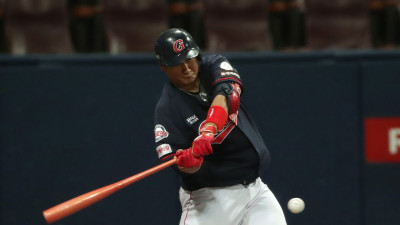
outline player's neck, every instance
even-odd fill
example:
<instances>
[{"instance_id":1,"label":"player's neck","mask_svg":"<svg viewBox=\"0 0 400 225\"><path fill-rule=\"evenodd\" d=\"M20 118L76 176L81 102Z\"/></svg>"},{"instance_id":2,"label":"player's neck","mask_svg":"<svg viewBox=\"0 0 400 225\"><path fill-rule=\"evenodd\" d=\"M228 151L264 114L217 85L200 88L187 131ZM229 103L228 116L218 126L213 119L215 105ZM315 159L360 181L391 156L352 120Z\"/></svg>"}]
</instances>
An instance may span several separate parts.
<instances>
[{"instance_id":1,"label":"player's neck","mask_svg":"<svg viewBox=\"0 0 400 225\"><path fill-rule=\"evenodd\" d=\"M196 81L190 84L183 86L185 87L180 87L179 89L186 92L194 93L198 93L200 90L200 83L198 78Z\"/></svg>"}]
</instances>

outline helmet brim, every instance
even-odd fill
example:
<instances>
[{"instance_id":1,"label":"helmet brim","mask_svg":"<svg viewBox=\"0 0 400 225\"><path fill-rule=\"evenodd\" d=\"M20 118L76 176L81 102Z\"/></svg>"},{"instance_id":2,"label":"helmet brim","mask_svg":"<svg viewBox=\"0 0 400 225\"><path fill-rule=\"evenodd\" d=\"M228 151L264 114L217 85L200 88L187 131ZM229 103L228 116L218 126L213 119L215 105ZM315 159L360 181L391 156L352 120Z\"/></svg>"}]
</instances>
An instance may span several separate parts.
<instances>
[{"instance_id":1,"label":"helmet brim","mask_svg":"<svg viewBox=\"0 0 400 225\"><path fill-rule=\"evenodd\" d=\"M182 63L187 60L198 56L199 55L199 51L195 49L191 49L191 50L182 53L169 59L165 59L164 62L165 66L176 66Z\"/></svg>"}]
</instances>

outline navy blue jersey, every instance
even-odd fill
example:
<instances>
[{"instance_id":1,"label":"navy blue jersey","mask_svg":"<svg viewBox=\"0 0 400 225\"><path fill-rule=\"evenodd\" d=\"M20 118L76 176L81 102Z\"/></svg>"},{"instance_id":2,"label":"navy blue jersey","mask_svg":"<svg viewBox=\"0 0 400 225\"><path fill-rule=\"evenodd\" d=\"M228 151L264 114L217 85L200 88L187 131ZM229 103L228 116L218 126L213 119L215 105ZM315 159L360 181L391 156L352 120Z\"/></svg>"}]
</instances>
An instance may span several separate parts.
<instances>
[{"instance_id":1,"label":"navy blue jersey","mask_svg":"<svg viewBox=\"0 0 400 225\"><path fill-rule=\"evenodd\" d=\"M243 90L243 85L237 70L232 67L226 58L220 55L209 55L202 57L199 61L199 70L198 75L200 82L200 92L196 94L183 91L173 86L172 82L167 82L164 87L160 98L156 106L155 113L155 139L156 149L158 156L161 160L168 159L179 149L186 149L192 146L192 142L199 134L199 127L205 120L209 108L213 99L213 87L221 82L234 82L240 84ZM215 139L212 143L213 150L213 154L205 156L204 161L199 171L193 174L186 174L175 169L181 175L182 181L182 187L187 190L194 190L205 187L217 187L228 186L251 181L260 175L261 168L269 163L269 152L254 122L250 117L241 103L238 111L230 115L228 120L224 127L215 135Z\"/></svg>"}]
</instances>

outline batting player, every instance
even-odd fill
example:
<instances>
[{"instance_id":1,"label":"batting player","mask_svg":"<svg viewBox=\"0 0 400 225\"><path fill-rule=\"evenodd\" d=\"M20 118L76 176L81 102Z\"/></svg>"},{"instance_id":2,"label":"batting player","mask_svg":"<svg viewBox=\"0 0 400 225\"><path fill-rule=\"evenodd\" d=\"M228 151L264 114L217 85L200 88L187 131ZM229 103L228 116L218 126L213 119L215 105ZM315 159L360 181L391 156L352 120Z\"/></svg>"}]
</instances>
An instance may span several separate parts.
<instances>
[{"instance_id":1,"label":"batting player","mask_svg":"<svg viewBox=\"0 0 400 225\"><path fill-rule=\"evenodd\" d=\"M182 209L180 225L285 225L286 221L282 210L276 198L260 178L261 168L269 163L269 153L258 130L241 102L241 96L244 87L238 72L228 61L225 57L218 55L202 55L199 48L190 35L185 30L172 28L160 34L155 43L155 53L162 69L170 79L165 85L155 110L155 140L158 157L163 161L176 157L177 163L176 170L181 179L180 198Z\"/></svg>"}]
</instances>

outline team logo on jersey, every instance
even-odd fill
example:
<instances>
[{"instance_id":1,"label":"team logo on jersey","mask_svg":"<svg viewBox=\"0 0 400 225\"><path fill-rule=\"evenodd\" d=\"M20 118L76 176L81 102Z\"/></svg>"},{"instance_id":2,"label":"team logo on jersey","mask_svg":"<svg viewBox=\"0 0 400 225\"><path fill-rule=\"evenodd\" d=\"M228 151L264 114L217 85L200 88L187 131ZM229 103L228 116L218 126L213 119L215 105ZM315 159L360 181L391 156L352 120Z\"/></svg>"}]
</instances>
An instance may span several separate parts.
<instances>
[{"instance_id":1,"label":"team logo on jersey","mask_svg":"<svg viewBox=\"0 0 400 225\"><path fill-rule=\"evenodd\" d=\"M240 77L236 69L235 69L227 62L223 62L220 64L221 72L221 76L224 77L234 77L240 79Z\"/></svg>"},{"instance_id":2,"label":"team logo on jersey","mask_svg":"<svg viewBox=\"0 0 400 225\"><path fill-rule=\"evenodd\" d=\"M184 48L185 48L184 43L182 39L179 39L175 41L173 47L174 51L177 53L181 52Z\"/></svg>"},{"instance_id":3,"label":"team logo on jersey","mask_svg":"<svg viewBox=\"0 0 400 225\"><path fill-rule=\"evenodd\" d=\"M172 152L172 149L170 145L168 144L161 144L163 145L159 145L156 149L159 159L160 158L163 156Z\"/></svg>"},{"instance_id":4,"label":"team logo on jersey","mask_svg":"<svg viewBox=\"0 0 400 225\"><path fill-rule=\"evenodd\" d=\"M233 70L233 67L227 62L223 62L220 64L220 68L226 70Z\"/></svg>"},{"instance_id":5,"label":"team logo on jersey","mask_svg":"<svg viewBox=\"0 0 400 225\"><path fill-rule=\"evenodd\" d=\"M168 137L169 135L169 134L163 126L159 124L158 123L155 127L154 131L155 133L155 142L157 142L163 139Z\"/></svg>"}]
</instances>

